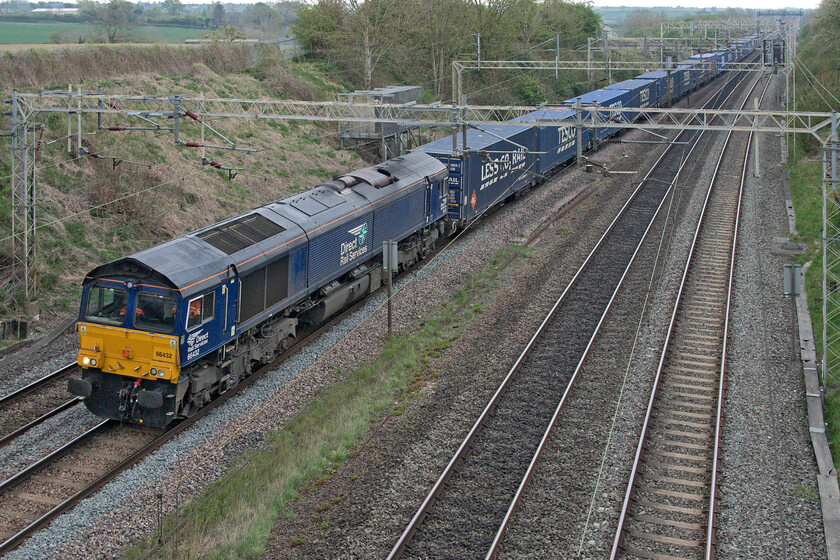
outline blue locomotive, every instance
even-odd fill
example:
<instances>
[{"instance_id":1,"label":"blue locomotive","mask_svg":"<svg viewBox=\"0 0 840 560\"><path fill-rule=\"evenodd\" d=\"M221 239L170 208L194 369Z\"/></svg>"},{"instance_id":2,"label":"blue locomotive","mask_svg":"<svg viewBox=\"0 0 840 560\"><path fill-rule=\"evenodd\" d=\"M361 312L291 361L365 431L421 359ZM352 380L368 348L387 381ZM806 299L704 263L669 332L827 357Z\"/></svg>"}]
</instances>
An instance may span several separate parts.
<instances>
[{"instance_id":1,"label":"blue locomotive","mask_svg":"<svg viewBox=\"0 0 840 560\"><path fill-rule=\"evenodd\" d=\"M268 204L234 218L95 268L84 279L78 326L82 378L69 381L68 391L81 397L95 415L158 427L166 425L176 418L188 416L247 377L257 365L270 362L290 344L302 324L316 324L376 290L381 284L382 241L397 240L399 267L406 268L431 252L438 240L471 222L491 207L544 180L576 157L578 137L577 116L570 106L578 103L620 107L658 106L678 99L717 75L727 62L741 60L760 45L760 36L737 40L729 51L696 55L672 70L651 72L566 101L565 107L540 109L506 123L468 130L465 141L462 134L425 144L411 153L368 168L357 170L298 194ZM584 128L579 131L583 148L618 133L620 128ZM583 122L598 108L590 106L583 111Z\"/></svg>"},{"instance_id":2,"label":"blue locomotive","mask_svg":"<svg viewBox=\"0 0 840 560\"><path fill-rule=\"evenodd\" d=\"M379 257L384 239L398 241L400 267L405 267L427 255L444 232L448 183L445 165L423 153L412 153L369 168L358 170L294 196L281 199L234 218L94 269L85 279L78 325L80 344L78 363L83 369L82 377L69 383L70 392L80 396L95 415L162 427L177 417L187 416L249 375L255 365L272 361L295 337L299 323L317 323L378 288L382 279Z\"/></svg>"}]
</instances>

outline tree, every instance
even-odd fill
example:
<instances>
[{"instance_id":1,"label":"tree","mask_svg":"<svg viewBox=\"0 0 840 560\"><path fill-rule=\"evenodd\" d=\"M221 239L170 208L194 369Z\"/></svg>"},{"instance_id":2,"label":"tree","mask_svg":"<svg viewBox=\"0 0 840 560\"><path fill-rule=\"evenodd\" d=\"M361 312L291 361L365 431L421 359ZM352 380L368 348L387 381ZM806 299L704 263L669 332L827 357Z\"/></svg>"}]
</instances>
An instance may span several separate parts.
<instances>
[{"instance_id":1,"label":"tree","mask_svg":"<svg viewBox=\"0 0 840 560\"><path fill-rule=\"evenodd\" d=\"M296 39L306 52L330 60L332 56L333 50L337 48L337 39L338 31L342 24L344 14L341 2L334 0L323 0L311 6L302 6L298 13L298 21L293 27Z\"/></svg>"},{"instance_id":2,"label":"tree","mask_svg":"<svg viewBox=\"0 0 840 560\"><path fill-rule=\"evenodd\" d=\"M371 87L374 74L380 62L389 50L403 43L408 31L402 24L406 14L405 3L395 0L321 0L315 5L302 7L299 12L299 21L295 26L296 39L311 53L321 53L329 60L355 61L351 72L361 72L361 80L367 90Z\"/></svg>"},{"instance_id":3,"label":"tree","mask_svg":"<svg viewBox=\"0 0 840 560\"><path fill-rule=\"evenodd\" d=\"M816 20L818 30L817 35L818 39L825 45L831 45L836 47L838 39L840 39L840 0L823 0L818 9Z\"/></svg>"},{"instance_id":4,"label":"tree","mask_svg":"<svg viewBox=\"0 0 840 560\"><path fill-rule=\"evenodd\" d=\"M661 23L667 20L666 12L660 9L656 10L643 8L637 8L628 13L622 23L625 34L630 37L637 36L651 35L655 36L659 33Z\"/></svg>"},{"instance_id":5,"label":"tree","mask_svg":"<svg viewBox=\"0 0 840 560\"><path fill-rule=\"evenodd\" d=\"M286 20L278 11L264 3L259 2L255 4L246 6L239 15L238 20L238 25L243 28L250 28L269 36L277 37L286 24Z\"/></svg>"},{"instance_id":6,"label":"tree","mask_svg":"<svg viewBox=\"0 0 840 560\"><path fill-rule=\"evenodd\" d=\"M405 14L397 0L348 0L349 15L343 28L346 47L350 49L354 47L360 48L363 61L363 76L365 89L371 89L373 80L373 74L377 66L390 47L395 46L401 41L401 15Z\"/></svg>"},{"instance_id":7,"label":"tree","mask_svg":"<svg viewBox=\"0 0 840 560\"><path fill-rule=\"evenodd\" d=\"M84 19L100 26L106 35L108 42L113 43L123 37L120 32L126 32L136 24L136 16L133 5L125 0L111 0L107 5L101 5L88 1L79 4L80 15Z\"/></svg>"},{"instance_id":8,"label":"tree","mask_svg":"<svg viewBox=\"0 0 840 560\"><path fill-rule=\"evenodd\" d=\"M244 34L235 26L230 24L226 24L205 35L205 37L213 40L224 41L242 40L246 38Z\"/></svg>"},{"instance_id":9,"label":"tree","mask_svg":"<svg viewBox=\"0 0 840 560\"><path fill-rule=\"evenodd\" d=\"M213 27L221 27L225 22L225 18L226 14L224 6L218 1L212 5L212 9L211 13L212 23Z\"/></svg>"},{"instance_id":10,"label":"tree","mask_svg":"<svg viewBox=\"0 0 840 560\"><path fill-rule=\"evenodd\" d=\"M588 4L580 3L566 2L562 0L546 0L542 5L542 27L541 32L536 38L540 40L546 40L560 33L560 47L572 48L586 45L588 37L595 37L601 18Z\"/></svg>"},{"instance_id":11,"label":"tree","mask_svg":"<svg viewBox=\"0 0 840 560\"><path fill-rule=\"evenodd\" d=\"M339 67L343 75L350 77L368 89L381 80L409 83L432 84L433 95L441 100L448 93L452 60L476 58L475 33L481 33L481 59L498 60L535 52L529 48L560 33L560 47L586 45L586 38L593 35L600 19L589 4L568 2L561 0L319 0L316 4L300 7L294 28L295 36L307 55L327 60ZM496 75L482 72L477 80L493 80ZM493 83L484 83L485 89L492 88Z\"/></svg>"},{"instance_id":12,"label":"tree","mask_svg":"<svg viewBox=\"0 0 840 560\"><path fill-rule=\"evenodd\" d=\"M414 15L409 20L416 22L412 33L403 42L408 49L403 49L404 55L407 59L406 63L419 70L425 70L431 81L435 98L441 99L450 82L451 61L466 50L472 38L465 30L471 28L461 0L415 0L409 8ZM418 54L423 52L424 56L419 58Z\"/></svg>"},{"instance_id":13,"label":"tree","mask_svg":"<svg viewBox=\"0 0 840 560\"><path fill-rule=\"evenodd\" d=\"M161 3L163 8L169 15L176 15L184 11L184 7L180 0L165 0Z\"/></svg>"}]
</instances>

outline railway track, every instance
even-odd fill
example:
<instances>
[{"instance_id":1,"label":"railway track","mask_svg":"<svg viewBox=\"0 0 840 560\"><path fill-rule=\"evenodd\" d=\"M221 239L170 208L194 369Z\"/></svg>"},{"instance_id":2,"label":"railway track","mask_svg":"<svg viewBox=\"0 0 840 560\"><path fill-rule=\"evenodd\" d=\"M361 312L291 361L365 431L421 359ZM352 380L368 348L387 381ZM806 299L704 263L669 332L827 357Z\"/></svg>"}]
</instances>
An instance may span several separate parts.
<instances>
[{"instance_id":1,"label":"railway track","mask_svg":"<svg viewBox=\"0 0 840 560\"><path fill-rule=\"evenodd\" d=\"M388 558L492 557L501 541L508 521L525 487L571 387L626 274L674 183L701 136L696 133L684 131L662 155L608 228L546 317L508 374L394 546ZM743 76L728 81L713 98L713 105L720 105L731 96ZM689 154L678 152L685 144Z\"/></svg>"},{"instance_id":2,"label":"railway track","mask_svg":"<svg viewBox=\"0 0 840 560\"><path fill-rule=\"evenodd\" d=\"M56 517L95 492L126 469L135 464L213 409L237 394L338 323L365 305L365 298L313 331L307 333L286 352L272 363L262 367L237 386L168 431L124 426L115 421L101 422L5 481L0 482L0 554L8 553ZM18 406L41 390L59 384L64 395L67 377L79 372L77 364L70 364L1 399L0 406ZM532 243L553 223L590 196L595 189L592 184L577 189L561 201L556 213L538 228L527 242ZM25 425L7 433L0 442L0 446L4 445L46 419L71 406L79 405L82 399L72 399L47 412ZM96 467L89 466L93 456ZM403 274L413 272L415 265Z\"/></svg>"},{"instance_id":3,"label":"railway track","mask_svg":"<svg viewBox=\"0 0 840 560\"><path fill-rule=\"evenodd\" d=\"M726 360L728 323L740 206L753 134L737 136L729 132L711 180L689 254L658 366L611 553L611 558L650 558L658 560L710 559L714 557L714 519L718 452ZM726 168L733 170L739 163L736 158L744 160L739 173L722 171ZM743 149L726 149L736 143L743 144Z\"/></svg>"},{"instance_id":4,"label":"railway track","mask_svg":"<svg viewBox=\"0 0 840 560\"><path fill-rule=\"evenodd\" d=\"M148 452L162 443L163 430L140 429L132 426L121 426L119 422L104 421L0 484L0 553L8 552L33 532L42 527L57 515L94 492Z\"/></svg>"},{"instance_id":5,"label":"railway track","mask_svg":"<svg viewBox=\"0 0 840 560\"><path fill-rule=\"evenodd\" d=\"M366 298L344 311L320 327L304 334L291 348L272 363L262 367L237 386L168 431L124 426L114 420L101 422L59 448L0 483L0 555L12 550L53 519L96 491L123 471L133 465L187 428L211 410L237 394L338 323L365 305ZM66 402L41 414L24 425L7 429L0 442L1 447L31 428L67 408L80 404L81 399L66 400L66 380L79 371L76 363L68 365L0 399L0 410L33 409L32 403L42 401L37 397L41 392L58 390ZM584 186L563 200L556 214L540 228L539 233L588 197L593 191L593 186Z\"/></svg>"},{"instance_id":6,"label":"railway track","mask_svg":"<svg viewBox=\"0 0 840 560\"><path fill-rule=\"evenodd\" d=\"M80 375L80 370L75 363L71 363L5 396L0 399L0 447L4 446L27 431L48 419L81 402L80 398L68 398L66 390L66 383L69 378Z\"/></svg>"},{"instance_id":7,"label":"railway track","mask_svg":"<svg viewBox=\"0 0 840 560\"><path fill-rule=\"evenodd\" d=\"M264 365L243 381L189 417L164 430L156 430L129 425L110 420L99 423L66 444L0 483L0 555L12 550L59 515L69 510L83 499L91 495L124 471L188 428L208 413L240 393L284 361L318 338L339 322L362 307L368 299L363 299L319 327L308 332L272 363ZM58 371L35 383L53 382ZM15 403L28 393L22 390L15 398Z\"/></svg>"}]
</instances>

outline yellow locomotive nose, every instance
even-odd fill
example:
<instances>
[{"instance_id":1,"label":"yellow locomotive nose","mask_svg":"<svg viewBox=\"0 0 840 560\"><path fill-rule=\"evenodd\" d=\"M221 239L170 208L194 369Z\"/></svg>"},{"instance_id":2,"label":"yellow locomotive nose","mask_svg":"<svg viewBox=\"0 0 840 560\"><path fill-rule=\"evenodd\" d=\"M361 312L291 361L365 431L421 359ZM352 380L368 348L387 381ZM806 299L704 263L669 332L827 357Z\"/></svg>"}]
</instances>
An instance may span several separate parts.
<instances>
[{"instance_id":1,"label":"yellow locomotive nose","mask_svg":"<svg viewBox=\"0 0 840 560\"><path fill-rule=\"evenodd\" d=\"M109 326L80 322L79 335L80 348L77 363L84 368L95 367L103 371L129 377L146 378L152 377L177 383L179 368L178 338L174 336Z\"/></svg>"}]
</instances>

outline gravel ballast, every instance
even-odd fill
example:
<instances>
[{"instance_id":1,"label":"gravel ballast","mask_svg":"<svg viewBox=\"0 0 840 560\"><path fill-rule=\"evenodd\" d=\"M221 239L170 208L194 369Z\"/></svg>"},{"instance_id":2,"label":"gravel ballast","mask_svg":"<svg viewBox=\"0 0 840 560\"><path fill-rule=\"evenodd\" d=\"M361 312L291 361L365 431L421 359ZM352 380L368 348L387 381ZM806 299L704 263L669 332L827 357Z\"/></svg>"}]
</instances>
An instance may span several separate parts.
<instances>
[{"instance_id":1,"label":"gravel ballast","mask_svg":"<svg viewBox=\"0 0 840 560\"><path fill-rule=\"evenodd\" d=\"M735 295L731 318L730 350L720 468L719 507L716 536L718 558L825 558L826 554L817 484L817 468L808 430L804 380L799 353L798 328L793 300L783 295L783 264L793 260L772 255L770 250L773 237L789 235L783 187L785 170L779 165L779 140L776 134L760 134L761 178L752 177L752 165L744 193L735 280ZM775 97L771 89L765 99L765 107Z\"/></svg>"},{"instance_id":2,"label":"gravel ballast","mask_svg":"<svg viewBox=\"0 0 840 560\"><path fill-rule=\"evenodd\" d=\"M295 516L278 522L275 531L280 536L273 542L267 558L355 557L380 558L385 556L458 446L501 379L505 375L534 330L561 292L633 187L626 178L613 181L600 191L601 196L570 214L542 236L536 256L519 263L496 292L496 301L484 312L482 322L469 326L446 357L431 367L445 373L429 389L429 396L397 418L391 418L374 440L374 451L368 452L319 491L296 500L290 507ZM328 529L320 531L311 520L314 508L336 496L342 497L342 506L331 510ZM619 170L636 168L640 161L613 155L611 166ZM632 150L626 146L607 146L612 153L630 154ZM648 154L647 166L659 154ZM573 182L578 176L571 174L568 180ZM583 222L591 227L576 227Z\"/></svg>"}]
</instances>

